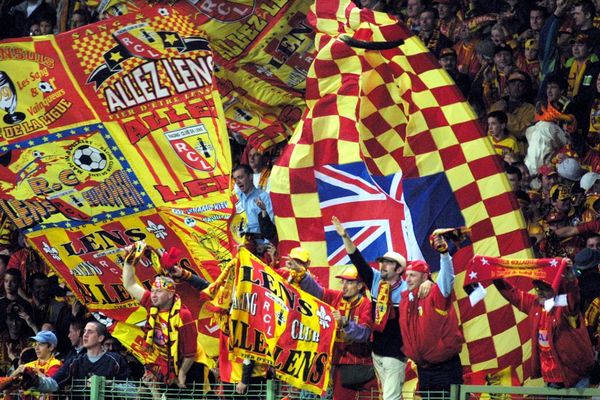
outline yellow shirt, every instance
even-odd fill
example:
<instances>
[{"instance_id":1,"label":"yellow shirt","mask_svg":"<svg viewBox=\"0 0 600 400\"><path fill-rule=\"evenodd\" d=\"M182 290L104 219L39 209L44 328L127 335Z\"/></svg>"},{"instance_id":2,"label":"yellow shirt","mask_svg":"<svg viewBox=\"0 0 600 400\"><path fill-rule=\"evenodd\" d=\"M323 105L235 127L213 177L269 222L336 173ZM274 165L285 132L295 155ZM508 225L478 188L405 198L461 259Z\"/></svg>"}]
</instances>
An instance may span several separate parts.
<instances>
[{"instance_id":1,"label":"yellow shirt","mask_svg":"<svg viewBox=\"0 0 600 400\"><path fill-rule=\"evenodd\" d=\"M493 136L490 136L493 145L495 150L498 155L503 156L509 153L518 153L518 146L517 141L515 137L510 135L505 138L501 140L497 141Z\"/></svg>"}]
</instances>

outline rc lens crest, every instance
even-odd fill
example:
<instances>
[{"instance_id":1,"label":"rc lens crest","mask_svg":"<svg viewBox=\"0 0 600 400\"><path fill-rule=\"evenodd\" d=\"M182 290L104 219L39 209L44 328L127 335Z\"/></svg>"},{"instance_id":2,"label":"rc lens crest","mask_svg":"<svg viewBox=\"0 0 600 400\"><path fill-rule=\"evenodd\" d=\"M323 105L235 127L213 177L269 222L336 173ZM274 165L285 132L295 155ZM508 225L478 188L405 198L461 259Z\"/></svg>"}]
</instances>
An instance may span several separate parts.
<instances>
[{"instance_id":1,"label":"rc lens crest","mask_svg":"<svg viewBox=\"0 0 600 400\"><path fill-rule=\"evenodd\" d=\"M163 40L147 23L139 23L141 24L131 25L118 30L114 34L115 39L133 56L144 59L150 59L157 60L162 58L165 51Z\"/></svg>"},{"instance_id":2,"label":"rc lens crest","mask_svg":"<svg viewBox=\"0 0 600 400\"><path fill-rule=\"evenodd\" d=\"M204 124L199 124L194 126L166 132L165 135L172 147L180 158L188 167L202 171L213 171L216 163L216 157L209 133Z\"/></svg>"}]
</instances>

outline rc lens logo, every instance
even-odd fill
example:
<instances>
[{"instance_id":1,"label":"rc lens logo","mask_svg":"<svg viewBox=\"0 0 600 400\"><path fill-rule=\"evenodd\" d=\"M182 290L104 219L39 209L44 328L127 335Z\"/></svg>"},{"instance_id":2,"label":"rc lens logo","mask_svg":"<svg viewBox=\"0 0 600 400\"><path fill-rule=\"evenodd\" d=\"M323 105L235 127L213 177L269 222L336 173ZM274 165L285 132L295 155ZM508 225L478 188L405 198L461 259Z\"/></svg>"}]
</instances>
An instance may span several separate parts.
<instances>
[{"instance_id":1,"label":"rc lens logo","mask_svg":"<svg viewBox=\"0 0 600 400\"><path fill-rule=\"evenodd\" d=\"M113 157L109 150L106 147L100 146L98 144L85 141L81 141L69 148L68 161L72 169L95 176L103 176L108 174L112 171L114 162Z\"/></svg>"},{"instance_id":2,"label":"rc lens logo","mask_svg":"<svg viewBox=\"0 0 600 400\"><path fill-rule=\"evenodd\" d=\"M204 14L211 18L225 23L236 22L246 18L253 14L256 6L255 0L206 0L204 1L194 0L189 1Z\"/></svg>"}]
</instances>

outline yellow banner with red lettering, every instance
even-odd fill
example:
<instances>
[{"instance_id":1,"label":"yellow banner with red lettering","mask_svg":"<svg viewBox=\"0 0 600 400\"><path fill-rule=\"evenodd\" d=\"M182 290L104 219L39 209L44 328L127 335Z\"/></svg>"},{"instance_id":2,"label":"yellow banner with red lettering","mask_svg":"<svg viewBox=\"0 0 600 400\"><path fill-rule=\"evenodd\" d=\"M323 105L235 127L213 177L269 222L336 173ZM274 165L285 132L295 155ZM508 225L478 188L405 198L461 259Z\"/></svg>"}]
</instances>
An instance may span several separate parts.
<instances>
[{"instance_id":1,"label":"yellow banner with red lettering","mask_svg":"<svg viewBox=\"0 0 600 400\"><path fill-rule=\"evenodd\" d=\"M231 159L226 125L213 71L213 55L206 39L196 26L193 17L170 7L146 7L133 14L104 21L56 36L43 36L0 43L0 60L5 61L0 81L0 211L27 235L28 239L83 303L113 330L113 334L133 349L140 358L151 356L138 349L145 313L123 288L121 278L122 247L142 239L155 248L179 247L184 251L180 265L211 281L219 274L221 264L233 257L229 224L234 210L231 198ZM217 329L202 309L198 293L180 284L187 306L200 315L199 332L214 337ZM136 271L138 279L147 286L160 267L145 259ZM215 340L208 346L217 355L217 344Z\"/></svg>"},{"instance_id":2,"label":"yellow banner with red lettering","mask_svg":"<svg viewBox=\"0 0 600 400\"><path fill-rule=\"evenodd\" d=\"M234 285L236 294L232 300L229 327L230 334L229 347L232 357L236 356L250 359L273 366L278 377L294 386L303 388L322 395L327 391L330 377L332 353L336 332L336 323L332 313L332 307L287 282L284 278L242 247L238 255L238 267Z\"/></svg>"}]
</instances>

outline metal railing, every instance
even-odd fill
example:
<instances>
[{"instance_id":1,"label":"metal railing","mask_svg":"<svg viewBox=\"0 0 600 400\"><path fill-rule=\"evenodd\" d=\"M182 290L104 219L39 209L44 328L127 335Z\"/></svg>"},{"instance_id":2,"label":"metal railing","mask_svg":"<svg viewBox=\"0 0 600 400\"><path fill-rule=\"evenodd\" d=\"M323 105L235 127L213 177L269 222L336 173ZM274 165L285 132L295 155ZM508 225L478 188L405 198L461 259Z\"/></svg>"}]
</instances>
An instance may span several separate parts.
<instances>
[{"instance_id":1,"label":"metal railing","mask_svg":"<svg viewBox=\"0 0 600 400\"><path fill-rule=\"evenodd\" d=\"M280 400L284 398L292 400L304 400L327 399L328 397L321 398L277 380L268 380L264 383L251 385L249 391L243 395L235 393L235 386L216 383L209 388L200 384L192 385L186 388L178 388L168 387L162 384L137 381L124 381L110 380L96 375L87 380L75 381L68 389L52 395L52 400L169 400L173 399L182 400L226 400L233 399ZM449 392L428 392L422 393L406 392L402 395L403 400L521 400L547 400L562 399L575 400L600 399L600 389L554 389L545 387L454 385ZM361 391L357 399L364 400L378 400L382 397L377 389ZM16 400L40 398L34 392L28 391L26 396L21 393L11 393L8 398Z\"/></svg>"},{"instance_id":2,"label":"metal railing","mask_svg":"<svg viewBox=\"0 0 600 400\"><path fill-rule=\"evenodd\" d=\"M516 400L526 398L529 400L539 400L567 398L574 400L581 399L600 398L600 389L596 388L577 389L573 388L567 389L556 389L545 387L532 387L514 386L510 387L500 386L461 385L458 392L459 396L456 400L471 400L480 399L483 397L491 399L505 399Z\"/></svg>"}]
</instances>

